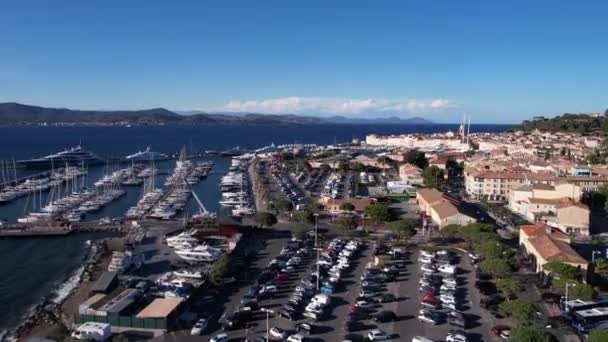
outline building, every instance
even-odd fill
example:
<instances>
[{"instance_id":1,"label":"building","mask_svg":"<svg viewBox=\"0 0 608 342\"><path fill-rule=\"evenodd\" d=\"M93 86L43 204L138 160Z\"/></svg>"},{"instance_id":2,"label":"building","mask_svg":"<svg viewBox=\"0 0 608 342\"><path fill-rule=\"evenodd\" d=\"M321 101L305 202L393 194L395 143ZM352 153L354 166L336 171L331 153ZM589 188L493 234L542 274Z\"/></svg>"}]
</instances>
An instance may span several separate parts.
<instances>
[{"instance_id":1,"label":"building","mask_svg":"<svg viewBox=\"0 0 608 342\"><path fill-rule=\"evenodd\" d=\"M545 264L553 261L563 263L586 270L588 265L587 261L576 252L570 245L570 237L561 231L543 223L536 223L538 224L521 226L519 233L519 244L521 249L529 258L536 272L542 272Z\"/></svg>"},{"instance_id":2,"label":"building","mask_svg":"<svg viewBox=\"0 0 608 342\"><path fill-rule=\"evenodd\" d=\"M485 199L491 201L508 201L511 190L522 185L539 184L555 185L561 183L569 183L580 187L580 192L595 191L602 185L608 183L608 177L602 176L558 176L554 174L548 173L514 172L508 171L482 171L472 170L467 168L465 171L465 189L467 196L473 199L480 200Z\"/></svg>"},{"instance_id":3,"label":"building","mask_svg":"<svg viewBox=\"0 0 608 342\"><path fill-rule=\"evenodd\" d=\"M399 166L399 176L402 181L406 181L408 184L415 185L423 185L424 181L421 174L422 170L411 164L407 163Z\"/></svg>"},{"instance_id":4,"label":"building","mask_svg":"<svg viewBox=\"0 0 608 342\"><path fill-rule=\"evenodd\" d=\"M416 192L416 196L421 212L422 213L432 220L433 224L441 228L447 225L452 224L466 225L467 224L476 222L476 219L468 211L464 209L461 202L440 192L436 189L432 188L426 188L424 189L420 189Z\"/></svg>"},{"instance_id":5,"label":"building","mask_svg":"<svg viewBox=\"0 0 608 342\"><path fill-rule=\"evenodd\" d=\"M92 293L107 294L111 292L118 284L118 272L104 272L94 284L91 290Z\"/></svg>"},{"instance_id":6,"label":"building","mask_svg":"<svg viewBox=\"0 0 608 342\"><path fill-rule=\"evenodd\" d=\"M380 169L390 169L391 165L379 162L377 159L364 155L360 155L356 157L350 162L356 163L356 162L360 163L365 166Z\"/></svg>"}]
</instances>

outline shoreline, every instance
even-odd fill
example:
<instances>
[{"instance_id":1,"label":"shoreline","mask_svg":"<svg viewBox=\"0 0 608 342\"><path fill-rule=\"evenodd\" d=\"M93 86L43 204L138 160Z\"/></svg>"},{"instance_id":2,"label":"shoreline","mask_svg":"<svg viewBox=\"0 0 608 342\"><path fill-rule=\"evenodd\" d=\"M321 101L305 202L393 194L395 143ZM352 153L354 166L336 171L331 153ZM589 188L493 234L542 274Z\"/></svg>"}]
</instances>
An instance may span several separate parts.
<instances>
[{"instance_id":1,"label":"shoreline","mask_svg":"<svg viewBox=\"0 0 608 342\"><path fill-rule=\"evenodd\" d=\"M81 265L49 295L45 297L42 301L32 306L28 312L23 317L21 323L14 328L10 329L2 339L5 340L21 341L33 337L37 334L52 330L69 331L69 327L71 316L66 316L65 304L81 289L84 282L88 282L92 278L94 271L94 267L98 264L105 252L105 239L92 241L87 239L88 245L88 250Z\"/></svg>"}]
</instances>

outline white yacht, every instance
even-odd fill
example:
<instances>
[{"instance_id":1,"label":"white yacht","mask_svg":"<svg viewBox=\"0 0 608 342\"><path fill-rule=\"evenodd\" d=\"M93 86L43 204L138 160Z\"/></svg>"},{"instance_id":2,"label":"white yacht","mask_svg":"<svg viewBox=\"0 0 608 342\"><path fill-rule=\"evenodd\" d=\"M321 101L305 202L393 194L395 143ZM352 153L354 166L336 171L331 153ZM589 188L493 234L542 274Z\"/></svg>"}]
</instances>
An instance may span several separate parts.
<instances>
[{"instance_id":1,"label":"white yacht","mask_svg":"<svg viewBox=\"0 0 608 342\"><path fill-rule=\"evenodd\" d=\"M180 277L185 278L202 279L203 277L203 273L199 271L183 269L184 270L178 270L173 272L174 275Z\"/></svg>"},{"instance_id":2,"label":"white yacht","mask_svg":"<svg viewBox=\"0 0 608 342\"><path fill-rule=\"evenodd\" d=\"M166 238L167 245L170 247L175 248L182 246L185 244L190 244L194 245L198 243L198 239L194 237L189 233L185 232L183 232L175 236L169 237Z\"/></svg>"},{"instance_id":3,"label":"white yacht","mask_svg":"<svg viewBox=\"0 0 608 342\"><path fill-rule=\"evenodd\" d=\"M187 261L194 262L212 262L218 259L222 252L220 249L216 248L206 245L200 245L190 249L176 250L176 254L183 259Z\"/></svg>"}]
</instances>

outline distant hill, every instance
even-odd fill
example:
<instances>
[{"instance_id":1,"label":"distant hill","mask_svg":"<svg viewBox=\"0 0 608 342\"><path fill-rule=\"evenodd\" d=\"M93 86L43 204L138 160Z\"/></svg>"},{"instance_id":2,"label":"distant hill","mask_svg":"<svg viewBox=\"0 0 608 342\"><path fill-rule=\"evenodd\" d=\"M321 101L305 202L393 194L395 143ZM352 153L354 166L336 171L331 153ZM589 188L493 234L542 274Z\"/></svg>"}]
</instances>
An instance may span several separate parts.
<instances>
[{"instance_id":1,"label":"distant hill","mask_svg":"<svg viewBox=\"0 0 608 342\"><path fill-rule=\"evenodd\" d=\"M528 120L523 121L521 125L516 126L511 129L514 131L520 130L525 131L529 131L538 130L546 132L575 132L583 134L602 133L608 132L608 120L605 116L593 115L582 113L576 114L566 113L552 118L546 118L541 116Z\"/></svg>"},{"instance_id":2,"label":"distant hill","mask_svg":"<svg viewBox=\"0 0 608 342\"><path fill-rule=\"evenodd\" d=\"M76 110L64 108L50 108L14 103L0 103L0 125L4 126L27 125L126 125L166 125L234 124L271 125L294 124L322 124L326 123L341 124L430 124L433 122L417 117L406 119L395 117L372 119L356 119L337 116L327 118L287 114L235 113L209 113L196 111L176 112L163 108L156 108L130 111L124 110L107 111L93 110Z\"/></svg>"},{"instance_id":3,"label":"distant hill","mask_svg":"<svg viewBox=\"0 0 608 342\"><path fill-rule=\"evenodd\" d=\"M331 117L325 118L326 121L334 123L347 124L391 124L414 125L424 125L435 124L431 121L420 117L402 118L394 116L389 117L366 119L368 118L349 118L342 116L333 116Z\"/></svg>"}]
</instances>

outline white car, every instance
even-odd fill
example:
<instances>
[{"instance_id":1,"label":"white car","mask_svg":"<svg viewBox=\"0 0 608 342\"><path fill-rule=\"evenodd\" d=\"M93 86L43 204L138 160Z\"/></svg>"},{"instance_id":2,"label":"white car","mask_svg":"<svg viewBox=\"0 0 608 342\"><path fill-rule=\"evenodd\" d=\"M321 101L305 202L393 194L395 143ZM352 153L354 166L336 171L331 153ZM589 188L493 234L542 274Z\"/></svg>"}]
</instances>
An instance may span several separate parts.
<instances>
[{"instance_id":1,"label":"white car","mask_svg":"<svg viewBox=\"0 0 608 342\"><path fill-rule=\"evenodd\" d=\"M277 339L284 339L288 336L287 335L286 331L282 329L277 327L274 327L269 330L270 337Z\"/></svg>"},{"instance_id":2,"label":"white car","mask_svg":"<svg viewBox=\"0 0 608 342\"><path fill-rule=\"evenodd\" d=\"M440 265L437 270L442 273L453 274L457 273L456 272L456 267L449 265Z\"/></svg>"},{"instance_id":3,"label":"white car","mask_svg":"<svg viewBox=\"0 0 608 342\"><path fill-rule=\"evenodd\" d=\"M467 342L468 340L466 336L462 334L458 333L457 334L453 333L449 333L446 338L445 341L448 342Z\"/></svg>"},{"instance_id":4,"label":"white car","mask_svg":"<svg viewBox=\"0 0 608 342\"><path fill-rule=\"evenodd\" d=\"M379 329L373 329L375 330L371 330L368 334L368 339L371 341L384 340L388 340L392 337L389 334Z\"/></svg>"},{"instance_id":5,"label":"white car","mask_svg":"<svg viewBox=\"0 0 608 342\"><path fill-rule=\"evenodd\" d=\"M222 333L215 336L210 339L209 342L224 342L228 340L228 336L226 333Z\"/></svg>"},{"instance_id":6,"label":"white car","mask_svg":"<svg viewBox=\"0 0 608 342\"><path fill-rule=\"evenodd\" d=\"M362 308L366 310L372 309L375 307L375 303L366 301L364 301L366 300L356 301L355 305Z\"/></svg>"},{"instance_id":7,"label":"white car","mask_svg":"<svg viewBox=\"0 0 608 342\"><path fill-rule=\"evenodd\" d=\"M443 282L444 285L452 286L456 286L457 284L457 283L456 279L452 278L443 278L442 282Z\"/></svg>"},{"instance_id":8,"label":"white car","mask_svg":"<svg viewBox=\"0 0 608 342\"><path fill-rule=\"evenodd\" d=\"M417 260L420 262L424 264L431 264L435 261L433 259L425 257L421 257Z\"/></svg>"},{"instance_id":9,"label":"white car","mask_svg":"<svg viewBox=\"0 0 608 342\"><path fill-rule=\"evenodd\" d=\"M446 250L440 250L435 252L437 253L435 254L440 255L448 255L449 252Z\"/></svg>"},{"instance_id":10,"label":"white car","mask_svg":"<svg viewBox=\"0 0 608 342\"><path fill-rule=\"evenodd\" d=\"M439 299L441 300L442 304L447 304L449 303L456 304L456 298L454 297L449 296L445 296L441 295Z\"/></svg>"},{"instance_id":11,"label":"white car","mask_svg":"<svg viewBox=\"0 0 608 342\"><path fill-rule=\"evenodd\" d=\"M273 285L267 285L263 287L262 288L259 292L260 294L265 293L276 293L278 290L277 286Z\"/></svg>"},{"instance_id":12,"label":"white car","mask_svg":"<svg viewBox=\"0 0 608 342\"><path fill-rule=\"evenodd\" d=\"M455 291L457 288L455 284L442 284L440 288L441 291Z\"/></svg>"},{"instance_id":13,"label":"white car","mask_svg":"<svg viewBox=\"0 0 608 342\"><path fill-rule=\"evenodd\" d=\"M208 323L208 320L204 318L200 319L199 319L192 328L190 334L193 335L201 335L207 327Z\"/></svg>"},{"instance_id":14,"label":"white car","mask_svg":"<svg viewBox=\"0 0 608 342\"><path fill-rule=\"evenodd\" d=\"M456 304L454 303L450 303L442 302L442 308L456 311L457 309Z\"/></svg>"},{"instance_id":15,"label":"white car","mask_svg":"<svg viewBox=\"0 0 608 342\"><path fill-rule=\"evenodd\" d=\"M433 258L435 257L435 253L429 251L421 250L420 253L423 256L429 258Z\"/></svg>"},{"instance_id":16,"label":"white car","mask_svg":"<svg viewBox=\"0 0 608 342\"><path fill-rule=\"evenodd\" d=\"M436 271L433 266L423 264L420 268L421 271L427 273L435 273Z\"/></svg>"},{"instance_id":17,"label":"white car","mask_svg":"<svg viewBox=\"0 0 608 342\"><path fill-rule=\"evenodd\" d=\"M306 310L303 314L303 316L311 319L315 321L319 320L321 316L321 315L318 314L313 312L307 311Z\"/></svg>"},{"instance_id":18,"label":"white car","mask_svg":"<svg viewBox=\"0 0 608 342\"><path fill-rule=\"evenodd\" d=\"M418 315L418 320L419 320L423 322L430 323L434 325L438 323L437 322L427 315L421 314L423 315Z\"/></svg>"},{"instance_id":19,"label":"white car","mask_svg":"<svg viewBox=\"0 0 608 342\"><path fill-rule=\"evenodd\" d=\"M313 306L309 305L305 308L305 312L310 312L320 316L321 315L324 313L323 308L318 306L312 305Z\"/></svg>"},{"instance_id":20,"label":"white car","mask_svg":"<svg viewBox=\"0 0 608 342\"><path fill-rule=\"evenodd\" d=\"M304 340L304 336L300 334L296 334L292 335L287 338L287 342L302 342Z\"/></svg>"}]
</instances>

